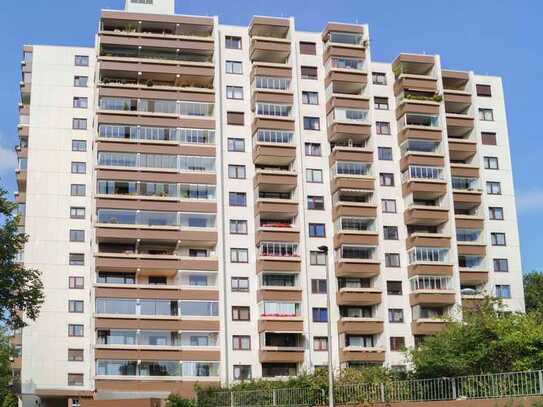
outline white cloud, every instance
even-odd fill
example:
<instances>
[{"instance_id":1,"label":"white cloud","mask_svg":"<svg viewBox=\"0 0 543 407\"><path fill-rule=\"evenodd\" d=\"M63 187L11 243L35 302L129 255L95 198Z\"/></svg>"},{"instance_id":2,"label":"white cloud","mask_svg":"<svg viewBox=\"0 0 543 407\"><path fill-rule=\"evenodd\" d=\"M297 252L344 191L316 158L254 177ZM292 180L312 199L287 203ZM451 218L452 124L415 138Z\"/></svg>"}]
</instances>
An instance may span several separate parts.
<instances>
[{"instance_id":1,"label":"white cloud","mask_svg":"<svg viewBox=\"0 0 543 407\"><path fill-rule=\"evenodd\" d=\"M17 163L17 157L15 152L13 148L8 148L0 145L0 174L15 170Z\"/></svg>"},{"instance_id":2,"label":"white cloud","mask_svg":"<svg viewBox=\"0 0 543 407\"><path fill-rule=\"evenodd\" d=\"M531 189L521 192L517 192L517 205L519 212L527 212L536 210L543 211L543 190L539 189Z\"/></svg>"}]
</instances>

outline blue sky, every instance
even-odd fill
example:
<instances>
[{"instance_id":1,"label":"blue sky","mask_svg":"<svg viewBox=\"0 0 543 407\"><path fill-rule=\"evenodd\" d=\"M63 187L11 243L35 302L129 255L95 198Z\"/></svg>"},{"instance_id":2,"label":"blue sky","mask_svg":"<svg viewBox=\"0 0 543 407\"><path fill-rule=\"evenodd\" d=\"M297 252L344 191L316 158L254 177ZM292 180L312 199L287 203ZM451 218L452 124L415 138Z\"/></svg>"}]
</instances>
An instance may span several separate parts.
<instances>
[{"instance_id":1,"label":"blue sky","mask_svg":"<svg viewBox=\"0 0 543 407\"><path fill-rule=\"evenodd\" d=\"M373 58L377 61L390 61L400 52L440 53L443 66L451 69L472 70L482 74L499 75L504 79L519 217L524 271L543 270L543 184L540 166L543 150L543 133L541 129L543 82L543 0L391 0L387 2L359 0L181 0L177 0L177 13L207 15L218 15L222 24L247 25L252 15L295 16L298 30L321 31L327 21L369 23ZM100 8L121 9L125 0L2 0L0 4L0 37L3 41L0 71L0 183L11 192L16 189L12 170L15 164L13 146L17 143L16 130L21 51L22 44L93 45Z\"/></svg>"}]
</instances>

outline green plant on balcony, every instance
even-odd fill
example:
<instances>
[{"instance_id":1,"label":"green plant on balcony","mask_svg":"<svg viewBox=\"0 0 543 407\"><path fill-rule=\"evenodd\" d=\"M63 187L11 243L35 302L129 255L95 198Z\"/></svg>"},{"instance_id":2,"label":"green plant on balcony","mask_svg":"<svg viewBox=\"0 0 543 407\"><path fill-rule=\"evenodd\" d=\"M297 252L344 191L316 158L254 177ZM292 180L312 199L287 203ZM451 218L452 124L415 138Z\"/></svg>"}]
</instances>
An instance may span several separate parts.
<instances>
[{"instance_id":1,"label":"green plant on balcony","mask_svg":"<svg viewBox=\"0 0 543 407\"><path fill-rule=\"evenodd\" d=\"M394 66L393 71L395 78L398 78L402 73L402 66L400 62L395 68Z\"/></svg>"},{"instance_id":2,"label":"green plant on balcony","mask_svg":"<svg viewBox=\"0 0 543 407\"><path fill-rule=\"evenodd\" d=\"M148 87L152 87L154 86L154 82L151 80L147 80L146 84Z\"/></svg>"}]
</instances>

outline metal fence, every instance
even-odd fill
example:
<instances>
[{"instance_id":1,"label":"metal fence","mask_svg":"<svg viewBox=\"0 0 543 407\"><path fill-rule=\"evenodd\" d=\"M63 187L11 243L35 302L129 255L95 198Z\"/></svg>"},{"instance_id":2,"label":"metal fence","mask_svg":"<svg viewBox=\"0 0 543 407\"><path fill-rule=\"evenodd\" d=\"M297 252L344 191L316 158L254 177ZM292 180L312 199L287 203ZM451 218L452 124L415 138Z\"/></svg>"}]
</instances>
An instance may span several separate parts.
<instances>
[{"instance_id":1,"label":"metal fence","mask_svg":"<svg viewBox=\"0 0 543 407\"><path fill-rule=\"evenodd\" d=\"M354 405L364 402L384 402L388 403L418 401L429 401L467 399L479 399L543 395L543 370L537 371L517 372L419 380L392 381L383 383L365 383L335 386L335 405ZM311 407L328 405L328 396L327 389L295 388L246 391L202 391L198 394L197 403L198 407L259 407L286 406Z\"/></svg>"}]
</instances>

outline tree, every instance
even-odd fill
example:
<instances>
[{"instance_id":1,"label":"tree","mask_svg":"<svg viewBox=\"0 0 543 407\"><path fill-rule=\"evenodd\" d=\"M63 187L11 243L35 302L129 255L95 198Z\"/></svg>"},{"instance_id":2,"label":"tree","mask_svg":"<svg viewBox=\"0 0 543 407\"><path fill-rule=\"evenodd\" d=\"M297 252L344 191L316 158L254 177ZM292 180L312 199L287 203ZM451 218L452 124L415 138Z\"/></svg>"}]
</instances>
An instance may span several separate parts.
<instances>
[{"instance_id":1,"label":"tree","mask_svg":"<svg viewBox=\"0 0 543 407\"><path fill-rule=\"evenodd\" d=\"M525 303L526 307L526 312L530 312L535 311L539 312L543 314L543 273L535 271L524 274L523 280L524 280Z\"/></svg>"},{"instance_id":2,"label":"tree","mask_svg":"<svg viewBox=\"0 0 543 407\"><path fill-rule=\"evenodd\" d=\"M5 405L9 406L10 405L5 403L10 393L8 391L12 376L11 363L10 358L14 355L12 346L9 340L8 334L5 329L0 328L0 405L4 406Z\"/></svg>"},{"instance_id":3,"label":"tree","mask_svg":"<svg viewBox=\"0 0 543 407\"><path fill-rule=\"evenodd\" d=\"M196 405L194 401L185 399L180 396L175 394L172 394L167 398L166 403L166 407L195 407L195 404Z\"/></svg>"},{"instance_id":4,"label":"tree","mask_svg":"<svg viewBox=\"0 0 543 407\"><path fill-rule=\"evenodd\" d=\"M538 313L525 314L504 312L500 304L488 297L483 304L475 310L464 309L464 321L451 322L440 332L433 336L426 338L420 346L408 352L414 368L414 376L421 378L450 377L486 373L532 370L540 369L543 364L543 316Z\"/></svg>"},{"instance_id":5,"label":"tree","mask_svg":"<svg viewBox=\"0 0 543 407\"><path fill-rule=\"evenodd\" d=\"M40 309L44 300L43 285L40 279L41 274L38 270L25 268L21 263L16 262L16 255L23 250L28 237L18 230L18 216L16 216L16 204L6 199L6 191L0 188L0 218L5 222L0 228L0 323L4 323L15 329L26 325L23 319L23 315L31 320L35 320L39 314Z\"/></svg>"},{"instance_id":6,"label":"tree","mask_svg":"<svg viewBox=\"0 0 543 407\"><path fill-rule=\"evenodd\" d=\"M16 407L18 406L18 402L16 397L11 393L8 393L4 399L3 404L2 402L2 407Z\"/></svg>"}]
</instances>

